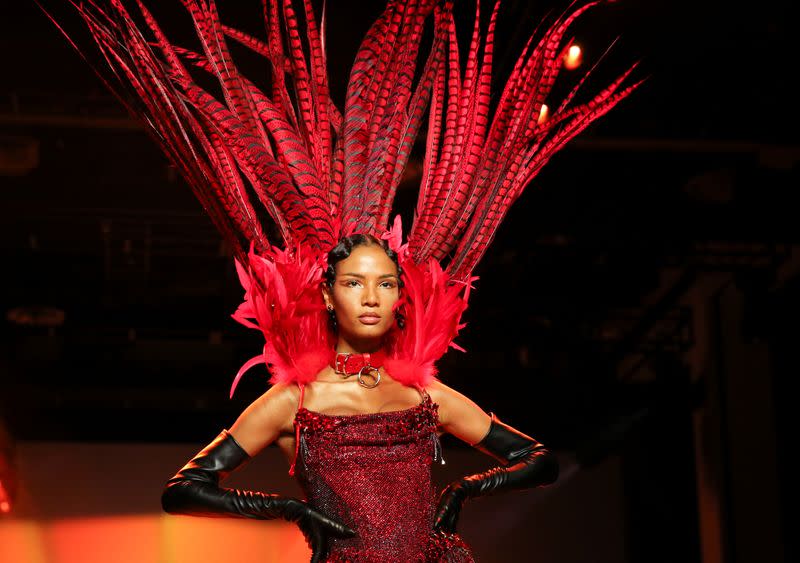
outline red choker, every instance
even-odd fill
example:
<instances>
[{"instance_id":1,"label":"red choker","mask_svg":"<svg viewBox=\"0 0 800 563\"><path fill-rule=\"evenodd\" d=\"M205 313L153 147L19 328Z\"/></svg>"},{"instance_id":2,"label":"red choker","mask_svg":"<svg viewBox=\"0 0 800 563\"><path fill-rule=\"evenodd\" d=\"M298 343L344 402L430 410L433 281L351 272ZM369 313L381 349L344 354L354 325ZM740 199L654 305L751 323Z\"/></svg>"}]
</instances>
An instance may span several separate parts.
<instances>
[{"instance_id":1,"label":"red choker","mask_svg":"<svg viewBox=\"0 0 800 563\"><path fill-rule=\"evenodd\" d=\"M382 366L386 358L385 353L381 350L371 353L356 354L354 353L338 353L334 350L331 356L330 365L343 379L357 374L359 384L368 388L373 388L378 385L381 377L380 372L378 368ZM374 383L368 384L363 378L371 378Z\"/></svg>"}]
</instances>

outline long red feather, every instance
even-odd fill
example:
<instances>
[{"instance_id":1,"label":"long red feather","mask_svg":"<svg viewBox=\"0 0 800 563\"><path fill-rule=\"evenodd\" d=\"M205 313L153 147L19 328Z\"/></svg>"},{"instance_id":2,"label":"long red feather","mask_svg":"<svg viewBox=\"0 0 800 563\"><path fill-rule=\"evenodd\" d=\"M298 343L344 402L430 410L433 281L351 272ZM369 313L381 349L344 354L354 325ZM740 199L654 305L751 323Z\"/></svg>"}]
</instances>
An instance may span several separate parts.
<instances>
[{"instance_id":1,"label":"long red feather","mask_svg":"<svg viewBox=\"0 0 800 563\"><path fill-rule=\"evenodd\" d=\"M202 50L196 53L173 44L141 0L134 0L144 24L141 30L122 0L72 2L92 35L105 66L95 71L138 118L182 174L234 251L246 299L234 316L242 324L263 331L266 344L264 354L246 363L237 376L263 360L269 364L273 382L310 382L324 363L333 341L318 292L325 253L344 235L360 232L386 237L401 257L406 287L398 306L406 309L407 329L391 333L389 368L394 378L408 384L425 384L437 376L434 363L451 345L460 328L474 270L507 212L553 155L640 85L624 85L632 68L580 105L573 104L577 91L590 83L586 72L560 101L551 98L568 44L563 38L573 22L599 1L571 7L541 32L534 31L519 56L491 112L491 86L495 30L501 2L496 0L484 37L478 3L463 66L451 0L390 0L360 45L350 74L343 114L331 101L326 66L324 22L318 23L310 0L262 0L265 38L252 36L221 23L214 0L181 0L192 20ZM386 231L393 200L427 110L428 125L422 176L412 229L403 245L400 218ZM270 81L265 93L239 71L225 41L236 41L263 57ZM278 227L284 248L267 241L255 204L261 204ZM424 65L419 71L420 45L432 13L432 43ZM220 96L213 95L193 77L199 71L215 78ZM548 120L540 119L545 102L552 109ZM250 254L244 252L243 240L251 242Z\"/></svg>"}]
</instances>

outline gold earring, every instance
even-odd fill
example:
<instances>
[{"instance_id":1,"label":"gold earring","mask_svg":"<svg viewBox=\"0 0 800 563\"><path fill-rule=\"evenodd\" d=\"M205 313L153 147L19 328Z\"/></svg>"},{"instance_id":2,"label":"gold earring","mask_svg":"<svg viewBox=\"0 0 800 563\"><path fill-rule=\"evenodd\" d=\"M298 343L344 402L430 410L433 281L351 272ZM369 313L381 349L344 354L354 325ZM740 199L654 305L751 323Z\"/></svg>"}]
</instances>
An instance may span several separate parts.
<instances>
[{"instance_id":1,"label":"gold earring","mask_svg":"<svg viewBox=\"0 0 800 563\"><path fill-rule=\"evenodd\" d=\"M326 307L329 312L332 312L334 308L333 307L333 306L329 304L330 305L326 305L328 306Z\"/></svg>"}]
</instances>

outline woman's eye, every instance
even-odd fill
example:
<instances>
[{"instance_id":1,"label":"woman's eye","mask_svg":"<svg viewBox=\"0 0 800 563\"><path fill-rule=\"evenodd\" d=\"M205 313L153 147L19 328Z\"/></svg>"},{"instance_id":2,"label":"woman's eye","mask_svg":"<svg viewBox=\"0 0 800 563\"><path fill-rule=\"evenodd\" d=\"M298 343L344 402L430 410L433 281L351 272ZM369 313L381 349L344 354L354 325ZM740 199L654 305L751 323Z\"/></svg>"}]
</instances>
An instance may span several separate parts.
<instances>
[{"instance_id":1,"label":"woman's eye","mask_svg":"<svg viewBox=\"0 0 800 563\"><path fill-rule=\"evenodd\" d=\"M361 284L358 280L348 280L344 282L346 287L355 287ZM395 288L395 282L389 281L385 281L380 284L381 287L388 288Z\"/></svg>"}]
</instances>

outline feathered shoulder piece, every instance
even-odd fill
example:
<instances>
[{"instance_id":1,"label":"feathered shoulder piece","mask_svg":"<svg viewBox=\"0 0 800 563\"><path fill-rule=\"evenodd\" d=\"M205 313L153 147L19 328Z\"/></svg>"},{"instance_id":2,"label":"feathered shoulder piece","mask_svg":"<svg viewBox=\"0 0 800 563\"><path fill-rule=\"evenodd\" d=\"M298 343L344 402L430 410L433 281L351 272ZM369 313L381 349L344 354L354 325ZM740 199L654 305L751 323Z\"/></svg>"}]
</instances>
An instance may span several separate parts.
<instances>
[{"instance_id":1,"label":"feathered shoulder piece","mask_svg":"<svg viewBox=\"0 0 800 563\"><path fill-rule=\"evenodd\" d=\"M245 326L262 331L265 341L263 353L246 362L236 375L231 390L231 397L243 374L255 365L266 363L272 375L270 383L309 383L328 363L331 350L335 343L327 323L328 319L320 292L325 264L324 257L299 246L293 253L271 247L260 256L251 249L247 263L236 262L239 279L245 291L244 301L233 315L234 319Z\"/></svg>"},{"instance_id":2,"label":"feathered shoulder piece","mask_svg":"<svg viewBox=\"0 0 800 563\"><path fill-rule=\"evenodd\" d=\"M234 318L262 331L267 341L262 358L271 370L273 382L311 379L322 357L311 341L330 346L318 288L325 255L344 236L358 232L387 237L401 250L406 288L402 304L408 316L407 330L392 336L392 375L407 383L428 381L435 376L434 362L445 352L458 332L474 270L508 210L551 157L571 139L629 95L639 84L625 84L633 67L589 97L577 95L590 75L581 75L559 100L551 96L571 41L564 36L575 19L600 2L587 2L539 26L519 55L507 80L492 101L492 68L499 0L484 23L478 2L468 50L459 50L452 0L390 0L363 39L351 70L343 109L337 108L330 96L326 66L324 23L318 23L311 0L263 0L263 36L255 37L221 23L214 0L181 0L197 39L194 49L175 45L141 0L130 10L124 0L73 2L95 41L103 62L93 65L108 86L144 124L187 181L234 252L247 296ZM395 194L420 129L426 123L427 133L414 221L402 246L399 223L387 229ZM233 41L263 57L268 88L260 88L240 72L228 47ZM428 28L432 39L426 54L419 49ZM279 233L280 242L266 239L270 230Z\"/></svg>"},{"instance_id":3,"label":"feathered shoulder piece","mask_svg":"<svg viewBox=\"0 0 800 563\"><path fill-rule=\"evenodd\" d=\"M265 341L263 352L245 363L236 375L231 390L231 397L243 374L255 365L266 364L271 374L270 383L310 383L329 362L332 348L335 344L320 291L326 264L323 256L299 247L292 253L271 247L259 256L251 248L248 264L236 263L240 281L245 290L244 301L233 315L234 319L246 327L262 331ZM437 377L435 363L450 347L463 350L453 341L464 324L459 321L467 305L470 287L467 283L453 282L436 260L430 258L425 264L417 264L410 257L407 244L401 244L402 223L398 214L392 228L383 235L391 249L398 253L404 285L401 297L394 308L404 310L405 326L401 331L395 326L387 336L388 355L385 366L393 378L406 385L427 386Z\"/></svg>"},{"instance_id":4,"label":"feathered shoulder piece","mask_svg":"<svg viewBox=\"0 0 800 563\"><path fill-rule=\"evenodd\" d=\"M472 281L479 279L474 276L465 281L453 280L432 257L420 265L411 258L407 244L401 244L402 224L398 214L391 230L384 234L383 238L388 240L389 247L397 253L402 270L403 290L395 308L404 310L405 325L402 330L394 328L388 336L388 356L386 367L393 378L407 385L427 386L437 377L435 363L450 347L464 351L454 340L458 333L466 324L459 322L467 306Z\"/></svg>"}]
</instances>

